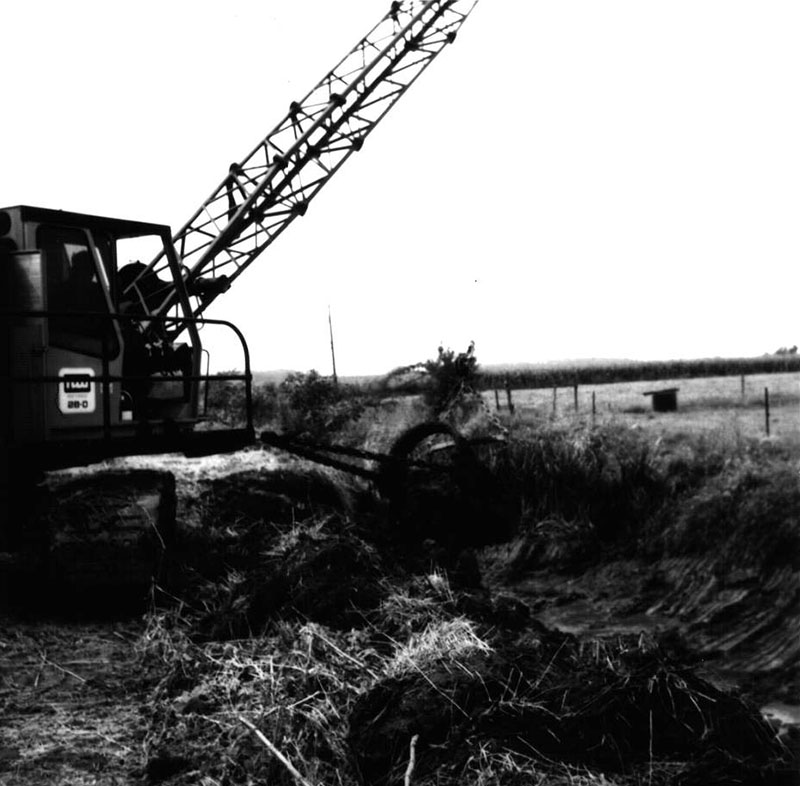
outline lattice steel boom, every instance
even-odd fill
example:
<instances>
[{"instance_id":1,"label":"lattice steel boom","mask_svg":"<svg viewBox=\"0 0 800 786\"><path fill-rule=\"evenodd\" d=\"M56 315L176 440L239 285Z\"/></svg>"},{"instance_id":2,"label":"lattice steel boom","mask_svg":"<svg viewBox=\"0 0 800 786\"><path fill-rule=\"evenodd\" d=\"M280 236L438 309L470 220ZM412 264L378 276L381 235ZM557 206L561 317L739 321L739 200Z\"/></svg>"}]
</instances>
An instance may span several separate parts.
<instances>
[{"instance_id":1,"label":"lattice steel boom","mask_svg":"<svg viewBox=\"0 0 800 786\"><path fill-rule=\"evenodd\" d=\"M220 294L271 244L296 217L304 215L311 200L353 152L358 151L371 130L447 44L451 42L478 0L409 0L393 3L388 13L301 101L293 102L286 117L240 162L232 165L227 175L174 238L193 314L196 318ZM150 314L165 316L177 305L177 292L171 286L152 293L146 307ZM170 261L162 254L152 261L142 275L166 272ZM183 328L179 323L170 333L175 337Z\"/></svg>"}]
</instances>

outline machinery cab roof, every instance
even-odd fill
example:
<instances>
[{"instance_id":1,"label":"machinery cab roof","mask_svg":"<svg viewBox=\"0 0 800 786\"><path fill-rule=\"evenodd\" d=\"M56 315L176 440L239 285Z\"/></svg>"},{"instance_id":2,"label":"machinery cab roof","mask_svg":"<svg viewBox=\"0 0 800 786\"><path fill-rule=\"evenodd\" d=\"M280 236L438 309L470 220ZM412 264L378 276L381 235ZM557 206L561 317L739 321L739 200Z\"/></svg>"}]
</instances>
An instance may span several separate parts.
<instances>
[{"instance_id":1,"label":"machinery cab roof","mask_svg":"<svg viewBox=\"0 0 800 786\"><path fill-rule=\"evenodd\" d=\"M0 217L4 214L9 216L15 214L24 222L30 221L43 222L65 226L84 227L100 229L112 236L115 240L132 238L150 235L158 235L162 237L171 237L171 230L167 225L101 216L26 205L18 205L10 207L0 208Z\"/></svg>"}]
</instances>

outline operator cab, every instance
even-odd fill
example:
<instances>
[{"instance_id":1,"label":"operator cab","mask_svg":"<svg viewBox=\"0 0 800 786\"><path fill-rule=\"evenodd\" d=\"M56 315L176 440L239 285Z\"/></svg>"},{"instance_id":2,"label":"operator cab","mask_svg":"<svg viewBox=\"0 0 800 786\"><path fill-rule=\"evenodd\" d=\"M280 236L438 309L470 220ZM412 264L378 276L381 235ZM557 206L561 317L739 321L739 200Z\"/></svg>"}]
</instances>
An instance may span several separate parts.
<instances>
[{"instance_id":1,"label":"operator cab","mask_svg":"<svg viewBox=\"0 0 800 786\"><path fill-rule=\"evenodd\" d=\"M162 305L169 301L175 314L192 317L178 261L168 226L25 206L0 209L0 284L3 339L0 345L0 375L11 381L0 388L0 441L12 445L41 445L105 441L193 425L198 413L197 377L200 369L200 344L194 324L187 321L180 345L168 340ZM164 259L157 275L138 260L126 258L130 245L145 242Z\"/></svg>"}]
</instances>

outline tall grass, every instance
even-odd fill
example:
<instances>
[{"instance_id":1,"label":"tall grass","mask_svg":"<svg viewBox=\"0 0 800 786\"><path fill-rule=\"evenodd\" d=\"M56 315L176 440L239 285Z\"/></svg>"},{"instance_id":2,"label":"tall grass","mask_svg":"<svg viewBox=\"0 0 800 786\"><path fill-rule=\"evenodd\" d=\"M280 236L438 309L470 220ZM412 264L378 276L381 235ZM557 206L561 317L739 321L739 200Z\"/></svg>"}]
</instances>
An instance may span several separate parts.
<instances>
[{"instance_id":1,"label":"tall grass","mask_svg":"<svg viewBox=\"0 0 800 786\"><path fill-rule=\"evenodd\" d=\"M494 549L488 562L502 574L517 575L527 570L548 565L580 567L611 553L653 559L665 556L710 555L721 570L736 563L749 563L761 570L780 565L796 571L800 563L800 481L793 453L780 445L747 439L729 429L693 435L685 434L655 439L644 431L617 421L599 425L560 423L543 420L534 427L512 421L507 449L495 452L490 468L516 506L519 525L516 537Z\"/></svg>"},{"instance_id":2,"label":"tall grass","mask_svg":"<svg viewBox=\"0 0 800 786\"><path fill-rule=\"evenodd\" d=\"M657 450L638 431L616 424L597 425L543 424L536 426L519 426L512 429L506 450L494 454L491 470L508 494L519 501L522 526L552 519L585 522L601 539L610 540L635 534L637 528L664 496L666 488Z\"/></svg>"},{"instance_id":3,"label":"tall grass","mask_svg":"<svg viewBox=\"0 0 800 786\"><path fill-rule=\"evenodd\" d=\"M647 524L646 551L658 555L698 555L713 554L718 562L743 567L750 565L762 570L781 565L800 570L800 485L796 468L782 458L763 455L750 455L723 465L716 474L706 477L703 483L687 486L676 502L663 510Z\"/></svg>"}]
</instances>

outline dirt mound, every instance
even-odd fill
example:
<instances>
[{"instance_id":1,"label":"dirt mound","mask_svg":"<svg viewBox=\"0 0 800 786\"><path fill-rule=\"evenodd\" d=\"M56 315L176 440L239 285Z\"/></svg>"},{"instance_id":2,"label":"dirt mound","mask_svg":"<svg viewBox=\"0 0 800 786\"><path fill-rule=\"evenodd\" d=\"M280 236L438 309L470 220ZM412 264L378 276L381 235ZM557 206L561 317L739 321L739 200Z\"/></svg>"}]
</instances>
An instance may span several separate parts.
<instances>
[{"instance_id":1,"label":"dirt mound","mask_svg":"<svg viewBox=\"0 0 800 786\"><path fill-rule=\"evenodd\" d=\"M128 470L124 471L99 471L90 475L74 476L52 473L41 487L34 519L20 534L19 549L32 561L15 586L19 602L45 603L51 609L78 608L88 611L117 604L144 603L153 581L164 579L167 558L175 541L175 484L171 473L152 470Z\"/></svg>"},{"instance_id":2,"label":"dirt mound","mask_svg":"<svg viewBox=\"0 0 800 786\"><path fill-rule=\"evenodd\" d=\"M348 629L362 622L364 614L377 606L384 592L381 581L387 571L378 553L360 538L352 525L335 514L305 520L278 534L255 525L248 531L235 552L229 552L226 559L227 571L224 576L199 583L193 593L205 610L197 619L196 628L199 637L205 639L228 639L259 634L276 621L290 619L310 620L337 629Z\"/></svg>"},{"instance_id":3,"label":"dirt mound","mask_svg":"<svg viewBox=\"0 0 800 786\"><path fill-rule=\"evenodd\" d=\"M663 651L638 639L584 648L566 636L557 647L538 638L506 651L467 650L462 657L453 657L454 646L436 662L429 661L380 682L356 702L350 717L349 741L357 768L366 784L399 783L408 767L411 739L415 740L415 781L461 784L477 766L476 751L483 755L500 754L535 763L539 773L556 764L613 775L649 775L650 782L725 783L742 780L753 783L774 783L783 776L791 782L792 764L765 720L751 707L669 660Z\"/></svg>"},{"instance_id":4,"label":"dirt mound","mask_svg":"<svg viewBox=\"0 0 800 786\"><path fill-rule=\"evenodd\" d=\"M298 523L337 514L349 515L363 491L353 479L324 468L315 468L300 461L280 466L256 470L235 471L195 481L193 495L182 500L175 553L176 569L171 594L185 597L194 592L199 579L210 581L223 580L231 571L248 572L260 561L260 555L269 551L278 539Z\"/></svg>"},{"instance_id":5,"label":"dirt mound","mask_svg":"<svg viewBox=\"0 0 800 786\"><path fill-rule=\"evenodd\" d=\"M197 498L196 503L201 512L201 524L210 528L250 522L273 523L289 523L293 520L301 519L322 508L351 512L355 505L356 488L352 477L329 470L299 464L275 469L245 471L213 479L205 483Z\"/></svg>"},{"instance_id":6,"label":"dirt mound","mask_svg":"<svg viewBox=\"0 0 800 786\"><path fill-rule=\"evenodd\" d=\"M297 616L335 628L348 629L361 622L364 613L377 606L382 594L380 579L386 574L379 555L352 531L344 527L332 530L330 521L321 526L297 528L275 545L261 569L254 572L252 597L249 610L251 618L264 619L270 616Z\"/></svg>"},{"instance_id":7,"label":"dirt mound","mask_svg":"<svg viewBox=\"0 0 800 786\"><path fill-rule=\"evenodd\" d=\"M228 639L260 634L269 625L280 619L309 619L335 628L352 626L363 612L376 606L380 597L379 579L385 572L376 551L367 545L349 519L363 491L356 480L336 471L299 461L275 468L235 472L198 482L198 494L185 504L189 513L179 529L178 560L182 567L172 594L186 600L193 612L195 632L202 639Z\"/></svg>"}]
</instances>

